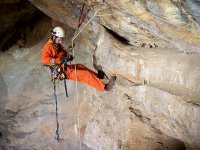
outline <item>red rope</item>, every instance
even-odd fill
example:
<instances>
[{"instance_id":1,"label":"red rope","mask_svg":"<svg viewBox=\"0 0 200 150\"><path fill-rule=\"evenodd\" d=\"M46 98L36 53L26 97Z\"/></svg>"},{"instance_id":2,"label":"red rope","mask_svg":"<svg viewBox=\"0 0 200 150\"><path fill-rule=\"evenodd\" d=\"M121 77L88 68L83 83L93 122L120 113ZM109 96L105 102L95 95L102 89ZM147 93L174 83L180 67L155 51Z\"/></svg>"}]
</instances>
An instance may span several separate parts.
<instances>
[{"instance_id":1,"label":"red rope","mask_svg":"<svg viewBox=\"0 0 200 150\"><path fill-rule=\"evenodd\" d=\"M85 14L84 11L85 7L85 3L83 3L82 8L80 10L80 14L78 22L78 29L79 29L85 18L90 10L90 8L86 10Z\"/></svg>"}]
</instances>

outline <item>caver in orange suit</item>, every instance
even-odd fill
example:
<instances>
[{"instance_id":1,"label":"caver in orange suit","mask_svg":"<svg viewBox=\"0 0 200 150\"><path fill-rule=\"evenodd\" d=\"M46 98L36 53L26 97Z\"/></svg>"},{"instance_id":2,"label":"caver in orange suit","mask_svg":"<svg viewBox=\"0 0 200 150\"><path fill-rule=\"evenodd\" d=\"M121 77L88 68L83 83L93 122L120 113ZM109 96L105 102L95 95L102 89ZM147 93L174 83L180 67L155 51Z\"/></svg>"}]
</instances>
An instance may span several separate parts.
<instances>
[{"instance_id":1,"label":"caver in orange suit","mask_svg":"<svg viewBox=\"0 0 200 150\"><path fill-rule=\"evenodd\" d=\"M77 77L77 81L85 83L91 86L100 90L100 91L104 91L105 84L97 77L97 73L96 73L85 66L81 64L76 64L76 73L75 70L75 65L69 65L67 66L65 71L67 72L67 79L73 80L76 81L76 75ZM64 51L61 45L62 44L54 44L52 40L50 38L47 43L44 45L41 56L41 61L43 64L50 65L52 64L52 59L54 59L54 64L60 64L60 61L61 57L65 57L68 55L67 52Z\"/></svg>"}]
</instances>

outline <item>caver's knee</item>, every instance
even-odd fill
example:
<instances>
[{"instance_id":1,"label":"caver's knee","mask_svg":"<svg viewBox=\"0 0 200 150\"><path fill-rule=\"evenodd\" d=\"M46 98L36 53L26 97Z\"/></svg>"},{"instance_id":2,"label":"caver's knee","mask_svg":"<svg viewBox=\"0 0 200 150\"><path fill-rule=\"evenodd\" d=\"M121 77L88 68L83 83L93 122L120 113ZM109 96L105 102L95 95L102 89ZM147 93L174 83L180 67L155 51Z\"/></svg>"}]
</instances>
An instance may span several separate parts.
<instances>
[{"instance_id":1,"label":"caver's knee","mask_svg":"<svg viewBox=\"0 0 200 150\"><path fill-rule=\"evenodd\" d=\"M75 80L77 76L78 81L86 81L90 79L91 79L91 73L89 71L85 70L75 70L77 71L74 70L70 73L69 78L70 79Z\"/></svg>"},{"instance_id":2,"label":"caver's knee","mask_svg":"<svg viewBox=\"0 0 200 150\"><path fill-rule=\"evenodd\" d=\"M79 69L83 69L88 68L82 64L76 64L76 67Z\"/></svg>"},{"instance_id":3,"label":"caver's knee","mask_svg":"<svg viewBox=\"0 0 200 150\"><path fill-rule=\"evenodd\" d=\"M88 78L92 75L88 70L81 70L81 73L83 77Z\"/></svg>"}]
</instances>

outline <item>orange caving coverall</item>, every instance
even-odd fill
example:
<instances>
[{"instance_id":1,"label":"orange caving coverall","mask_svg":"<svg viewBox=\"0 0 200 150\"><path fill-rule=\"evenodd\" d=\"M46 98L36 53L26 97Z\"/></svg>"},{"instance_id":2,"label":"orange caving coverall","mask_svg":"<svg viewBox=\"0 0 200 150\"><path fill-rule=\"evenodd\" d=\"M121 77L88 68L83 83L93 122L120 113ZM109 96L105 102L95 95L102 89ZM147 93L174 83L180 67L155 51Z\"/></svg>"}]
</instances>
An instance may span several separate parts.
<instances>
[{"instance_id":1,"label":"orange caving coverall","mask_svg":"<svg viewBox=\"0 0 200 150\"><path fill-rule=\"evenodd\" d=\"M81 64L76 64L76 73L75 70L75 65L69 64L65 69L66 74L67 72L67 79L73 80L76 81L76 75L77 77L77 81L85 83L95 88L101 90L99 91L104 91L105 84L97 77L97 73L96 73L85 66ZM69 54L62 48L61 44L54 44L52 40L50 38L47 43L44 46L41 55L41 62L44 64L48 65L52 64L52 59L54 59L54 64L59 64L61 63L60 60L61 57L65 57Z\"/></svg>"}]
</instances>

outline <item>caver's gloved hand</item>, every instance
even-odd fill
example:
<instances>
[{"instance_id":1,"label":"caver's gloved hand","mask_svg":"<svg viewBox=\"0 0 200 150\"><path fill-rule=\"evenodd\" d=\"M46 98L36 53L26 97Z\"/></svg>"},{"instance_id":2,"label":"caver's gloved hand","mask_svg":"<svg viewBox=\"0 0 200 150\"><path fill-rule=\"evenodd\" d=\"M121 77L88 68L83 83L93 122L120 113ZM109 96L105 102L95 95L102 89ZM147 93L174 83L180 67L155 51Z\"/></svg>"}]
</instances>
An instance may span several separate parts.
<instances>
[{"instance_id":1,"label":"caver's gloved hand","mask_svg":"<svg viewBox=\"0 0 200 150\"><path fill-rule=\"evenodd\" d=\"M62 56L60 60L62 65L63 64L64 64L68 62L73 60L73 56L69 54L66 55L68 56L63 57Z\"/></svg>"}]
</instances>

